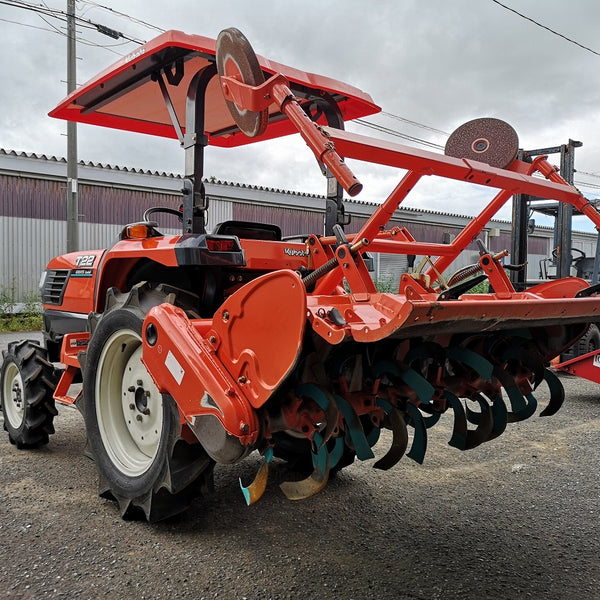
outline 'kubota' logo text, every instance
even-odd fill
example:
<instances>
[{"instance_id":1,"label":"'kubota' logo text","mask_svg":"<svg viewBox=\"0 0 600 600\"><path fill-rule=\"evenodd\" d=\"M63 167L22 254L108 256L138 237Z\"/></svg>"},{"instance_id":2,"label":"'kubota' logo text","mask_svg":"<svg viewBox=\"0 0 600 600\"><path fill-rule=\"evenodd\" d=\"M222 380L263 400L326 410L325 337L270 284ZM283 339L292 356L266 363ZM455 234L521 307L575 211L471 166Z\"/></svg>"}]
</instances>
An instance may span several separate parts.
<instances>
[{"instance_id":1,"label":"'kubota' logo text","mask_svg":"<svg viewBox=\"0 0 600 600\"><path fill-rule=\"evenodd\" d=\"M304 250L300 250L291 248L284 248L284 253L289 256L306 256L307 254Z\"/></svg>"}]
</instances>

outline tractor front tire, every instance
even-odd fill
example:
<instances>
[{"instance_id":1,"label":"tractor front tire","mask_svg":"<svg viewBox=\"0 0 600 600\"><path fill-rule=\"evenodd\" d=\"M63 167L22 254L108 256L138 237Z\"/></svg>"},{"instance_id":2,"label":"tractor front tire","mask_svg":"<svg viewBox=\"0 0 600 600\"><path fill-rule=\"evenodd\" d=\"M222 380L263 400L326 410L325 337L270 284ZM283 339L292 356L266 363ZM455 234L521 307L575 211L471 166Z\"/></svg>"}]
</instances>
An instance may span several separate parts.
<instances>
[{"instance_id":1,"label":"tractor front tire","mask_svg":"<svg viewBox=\"0 0 600 600\"><path fill-rule=\"evenodd\" d=\"M168 286L143 283L134 286L128 295L109 290L106 310L96 322L92 319L92 333L85 360L83 384L84 396L82 410L85 420L89 447L99 470L100 496L118 501L122 518L136 518L142 516L149 521L161 520L185 510L193 499L212 486L213 463L200 444L190 444L182 438L182 425L176 404L170 396L161 394L141 360L142 352L141 330L145 315L151 307L166 302L174 303L184 308L186 293Z\"/></svg>"},{"instance_id":2,"label":"tractor front tire","mask_svg":"<svg viewBox=\"0 0 600 600\"><path fill-rule=\"evenodd\" d=\"M9 344L7 351L3 353L3 362L0 377L1 402L4 421L4 428L8 433L10 442L20 449L35 448L48 443L50 434L54 433L53 420L57 413L53 397L53 393L57 380L54 367L49 361L46 349L33 340L25 340Z\"/></svg>"}]
</instances>

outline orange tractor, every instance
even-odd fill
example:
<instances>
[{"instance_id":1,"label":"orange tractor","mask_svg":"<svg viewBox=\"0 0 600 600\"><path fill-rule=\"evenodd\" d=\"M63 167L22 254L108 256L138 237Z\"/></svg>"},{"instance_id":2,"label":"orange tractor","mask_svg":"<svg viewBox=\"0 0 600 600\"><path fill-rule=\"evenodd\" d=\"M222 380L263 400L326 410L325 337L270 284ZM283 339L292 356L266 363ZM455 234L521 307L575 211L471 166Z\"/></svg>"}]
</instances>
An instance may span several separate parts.
<instances>
[{"instance_id":1,"label":"orange tractor","mask_svg":"<svg viewBox=\"0 0 600 600\"><path fill-rule=\"evenodd\" d=\"M600 300L585 280L569 277L516 292L506 272L505 253L491 254L480 241L480 262L453 274L445 271L515 192L571 203L600 227L600 215L575 188L567 184L543 156L528 164L517 159L518 139L510 125L495 119L476 119L458 128L450 137L443 155L344 132L343 122L379 111L369 95L349 85L257 57L245 37L234 28L222 31L217 40L171 32L159 36L76 90L49 114L54 117L178 139L186 154L182 210L165 207L150 208L139 222L126 225L112 248L64 255L50 260L42 282L44 345L26 341L11 344L4 356L1 377L3 421L11 441L21 449L47 443L58 403L78 406L85 420L89 451L98 467L101 495L117 500L122 516L140 515L153 522L184 510L193 498L211 489L213 465L236 463L256 450L264 457L255 480L241 487L248 504L257 500L265 490L270 461L275 456L307 471L304 478L280 485L288 499L302 499L321 491L331 474L358 459L371 460L382 427L392 431L390 448L373 466L388 470L404 456L423 462L428 431L446 411L455 419L450 445L465 451L501 435L508 423L524 420L536 413L535 389L543 383L550 387L550 402L540 415L553 415L565 399L559 380L545 366L600 319ZM328 179L324 232L284 241L279 226L229 220L206 232L207 200L203 184L203 151L209 145L231 147L299 132L316 157ZM492 196L484 210L449 244L418 242L407 229L388 225L394 212L423 176L443 177L491 188ZM398 184L354 236L344 232L343 190L353 197L363 188L343 158L384 164L404 171ZM378 293L367 268L366 252L425 256L420 269L402 276L396 293ZM182 223L181 235L162 235L154 218L162 213L177 213ZM466 294L481 281L489 285L489 293Z\"/></svg>"}]
</instances>

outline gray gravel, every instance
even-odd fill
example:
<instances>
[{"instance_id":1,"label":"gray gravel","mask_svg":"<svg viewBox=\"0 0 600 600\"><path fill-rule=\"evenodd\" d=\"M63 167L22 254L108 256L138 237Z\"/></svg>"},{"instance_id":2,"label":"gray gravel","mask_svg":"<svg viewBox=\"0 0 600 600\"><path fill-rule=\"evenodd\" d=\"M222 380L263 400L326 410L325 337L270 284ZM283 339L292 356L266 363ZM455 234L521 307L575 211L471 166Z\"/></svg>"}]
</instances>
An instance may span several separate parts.
<instances>
[{"instance_id":1,"label":"gray gravel","mask_svg":"<svg viewBox=\"0 0 600 600\"><path fill-rule=\"evenodd\" d=\"M165 523L122 522L113 503L98 498L95 465L82 454L85 438L82 417L73 409L61 408L49 446L33 451L17 451L2 434L0 443L0 597L13 598L242 599L451 599L564 598L600 599L600 385L562 375L568 400L557 416L510 425L502 437L464 454L448 446L452 423L449 414L431 431L425 464L420 466L405 457L391 472L376 472L367 461L344 469L319 496L300 502L286 501L277 484L292 475L276 460L265 496L251 508L245 506L237 480L251 481L259 462L253 455L238 465L216 468L216 495L196 502L187 513ZM390 437L385 435L376 448L385 453ZM8 339L0 334L0 348ZM545 393L536 394L542 405Z\"/></svg>"}]
</instances>

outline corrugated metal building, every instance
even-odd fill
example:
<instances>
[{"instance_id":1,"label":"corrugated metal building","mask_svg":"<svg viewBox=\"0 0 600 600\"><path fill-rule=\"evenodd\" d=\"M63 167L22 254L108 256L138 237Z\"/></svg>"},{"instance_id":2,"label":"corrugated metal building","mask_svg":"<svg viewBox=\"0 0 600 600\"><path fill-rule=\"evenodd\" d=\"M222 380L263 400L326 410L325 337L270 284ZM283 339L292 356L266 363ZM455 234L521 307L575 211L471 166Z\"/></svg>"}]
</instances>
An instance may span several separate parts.
<instances>
[{"instance_id":1,"label":"corrugated metal building","mask_svg":"<svg viewBox=\"0 0 600 600\"><path fill-rule=\"evenodd\" d=\"M36 292L40 274L50 258L66 251L66 160L54 157L0 150L0 233L2 241L2 252L0 256L0 291L15 287L19 299ZM152 206L179 207L182 178L172 174L135 170L81 161L79 170L80 249L106 248L115 240L124 224L141 220L144 210ZM205 185L210 201L208 229L212 229L217 223L231 219L274 223L282 227L283 235L322 232L325 198L288 191L208 180ZM417 240L439 243L447 242L463 228L470 218L452 214L400 208L396 211L392 224L407 227ZM550 255L553 239L553 229L540 227L529 238L529 278L537 278L539 260ZM406 256L376 255L374 279L396 286L400 275L406 269ZM493 221L484 233L486 245L494 252L510 247L511 224L506 221ZM347 199L346 210L352 220L346 231L356 232L375 208L377 204ZM594 256L596 234L573 233L574 246ZM163 233L177 233L181 230L175 217L158 215ZM457 268L478 260L474 245L453 266Z\"/></svg>"}]
</instances>

